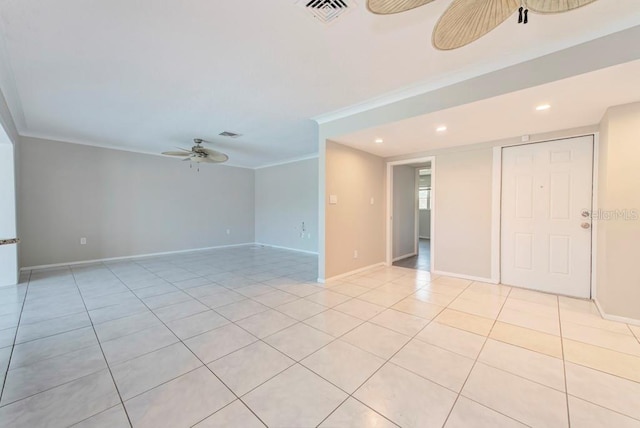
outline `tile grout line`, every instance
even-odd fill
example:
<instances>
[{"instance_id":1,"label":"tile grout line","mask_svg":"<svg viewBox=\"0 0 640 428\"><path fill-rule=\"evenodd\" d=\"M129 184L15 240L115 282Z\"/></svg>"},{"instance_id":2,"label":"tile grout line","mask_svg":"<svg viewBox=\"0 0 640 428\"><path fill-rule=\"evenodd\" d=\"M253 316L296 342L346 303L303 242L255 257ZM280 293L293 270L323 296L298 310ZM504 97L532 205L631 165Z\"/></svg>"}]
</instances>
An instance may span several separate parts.
<instances>
[{"instance_id":1,"label":"tile grout line","mask_svg":"<svg viewBox=\"0 0 640 428\"><path fill-rule=\"evenodd\" d=\"M352 398L369 408L378 414L381 413L378 412L359 400L353 395L364 385L376 374L384 367L388 364L396 364L391 363L391 359L406 347L411 341L415 339L417 335L430 325L437 316L441 314L448 306L442 308L425 326L420 329L412 336L410 336L409 340L403 345L387 359L383 363L378 369L377 369L360 384L352 393L348 394L347 398L323 419L318 425L319 426L325 421L351 397ZM470 282L467 286L458 293L454 299L461 295L473 282ZM386 420L388 418L381 414ZM430 382L435 383L433 381L426 379ZM425 379L421 375L420 378ZM392 282L391 280L386 283ZM362 348L355 346L359 349ZM380 285L382 286L387 283ZM407 370L402 367L402 369ZM408 370L407 371L414 373ZM394 424L396 423L392 421Z\"/></svg>"},{"instance_id":2,"label":"tile grout line","mask_svg":"<svg viewBox=\"0 0 640 428\"><path fill-rule=\"evenodd\" d=\"M343 391L341 388L334 384L330 381L319 375L308 368L302 364L301 363L302 360L308 357L309 356L306 356L300 360L298 361L283 353L279 350L263 340L264 339L258 338L238 324L236 322L232 321L221 314L218 314L221 316L226 319L231 323L235 325L253 336L257 338L258 339L254 342L234 351L230 352L230 353L215 360L216 361L218 360L234 353L241 349L243 349L254 344L255 343L259 341L270 347L276 351L284 355L288 358L295 362L294 363L294 364L290 366L275 374L268 379L256 386L251 389L241 396L239 396L230 388L220 379L218 377L208 366L208 365L201 360L198 356L194 354L197 357L212 373L217 378L237 397L237 399L241 401L263 424L265 422L263 421L255 413L242 398L254 390L258 388L277 376L283 372L287 370L296 365L299 365L307 370L311 370L310 371L336 388L342 391ZM296 320L296 324L294 324L291 326L286 327L265 337L265 338L273 335L288 328L300 323L328 335L326 332L322 332L321 330L316 329L312 326L308 325L304 322L304 320L298 320L284 313L277 310L276 308L269 308L275 311L284 315L288 316L293 319ZM366 322L368 322L372 317L369 319L364 321L360 319L362 322L356 326L346 332L344 332L341 336L337 337L334 337L330 335L328 336L331 336L333 340L332 340L328 343L322 346L322 347L315 351L310 354L311 355L317 352L345 335L352 331ZM332 309L333 308L326 307L325 310L319 313L306 318L305 320L311 318L315 316L328 311ZM372 291L390 282L390 281L379 285L378 287L372 288L369 290ZM304 299L305 301L307 296L302 297L297 295L298 299L293 301L297 301L302 300ZM339 408L342 403L331 412L328 417ZM211 416L221 410L222 409L218 409L217 411L212 414L207 416L207 418ZM353 395L347 393L347 397L344 401ZM191 296L193 298L201 303L202 303L198 298ZM189 347L183 342L184 346L186 347L193 353ZM320 287L319 286L320 291L319 292L326 288ZM210 310L212 310L217 313L218 312L214 309L210 308ZM355 299L353 296L352 298L347 301L349 301ZM250 317L254 315L250 315L250 316L243 318L244 319L245 319ZM247 299L254 300L252 298L248 297L247 298ZM465 290L461 290L458 294L463 293L461 292ZM170 330L171 330L167 325L166 327ZM388 419L382 415L380 415L386 419ZM178 339L182 342L182 341L179 337ZM152 312L154 311L150 309L151 313ZM123 282L126 287L126 283ZM375 410L371 409L371 410L375 412ZM282 305L287 304L286 302ZM117 274L113 273L115 274L117 278ZM444 306L442 310L446 309L444 308ZM260 314L259 313L257 314L253 314L256 315ZM241 321L242 319L241 319L237 321ZM387 328L385 327L381 326L383 328ZM215 330L214 328L213 330L209 330L211 331ZM416 332L416 336L419 332L419 330L417 334ZM311 293L314 294L318 294L316 293ZM385 310L387 309L389 308L385 308ZM382 364L386 364L386 362ZM362 383L366 382L366 380ZM207 333L205 332L206 333L201 333L203 334ZM378 412L375 413L379 414ZM347 297L352 297L350 296L349 296ZM364 301L362 302L367 302L365 301ZM287 303L292 303L290 302L289 302ZM225 305L224 305L222 306L227 306ZM264 311L262 312L267 312L265 311ZM389 331L394 331L392 330L391 330ZM364 352L369 352L367 351L366 351ZM322 423L322 422L323 421L319 422ZM153 389L156 387L152 388Z\"/></svg>"},{"instance_id":3,"label":"tile grout line","mask_svg":"<svg viewBox=\"0 0 640 428\"><path fill-rule=\"evenodd\" d=\"M196 359L202 363L202 366L198 367L195 369L164 382L149 389L145 391L138 395L138 396L148 392L172 381L186 374L201 368L202 367L206 367L218 380L228 390L249 409L260 422L267 426L257 414L243 401L231 388L211 370L205 362L188 347L180 337L176 335L170 327L165 324L163 320L158 317L152 309L148 307L146 303L139 298L138 298L148 309L178 340ZM225 407L233 402L233 401L215 411L196 423L196 424L210 417ZM119 281L125 285L125 287L129 288L125 282L121 280L119 276L115 273L107 266L107 268ZM139 265L141 267L151 273L157 276L156 274L150 271L146 267ZM225 318L220 313L219 315ZM125 407L123 401L123 407L127 408Z\"/></svg>"},{"instance_id":4,"label":"tile grout line","mask_svg":"<svg viewBox=\"0 0 640 428\"><path fill-rule=\"evenodd\" d=\"M462 392L472 374L485 347L490 338L491 332L492 332L505 305L508 299L512 289L510 287L503 303L502 304L498 313L493 321L492 325L487 334L484 341L482 346L479 351L469 372L463 383L451 408L443 424L443 427L447 423L458 401L462 395ZM522 423L514 418L496 410L491 408L491 410L518 422ZM488 408L490 407L484 406Z\"/></svg>"},{"instance_id":5,"label":"tile grout line","mask_svg":"<svg viewBox=\"0 0 640 428\"><path fill-rule=\"evenodd\" d=\"M16 344L17 337L20 326L20 322L22 319L22 315L26 302L27 294L29 290L29 287L31 280L32 271L29 271L29 276L27 280L27 283L24 296L22 300L22 305L20 310L20 314L17 321L16 327L9 357L6 370L4 372L4 377L0 391L0 403L1 403L5 390L6 383L9 375L9 370L11 366L11 362L15 348ZM0 407L4 407L2 404ZM10 402L6 405L11 404Z\"/></svg>"},{"instance_id":6,"label":"tile grout line","mask_svg":"<svg viewBox=\"0 0 640 428\"><path fill-rule=\"evenodd\" d=\"M75 284L78 289L81 298L89 319L95 337L108 370L112 381L115 388L128 421L131 427L133 427L132 423L127 410L125 406L119 389L114 377L110 366L107 360L103 350L102 345L97 334L93 321L86 306L82 292L78 284L75 273L72 267L69 267L72 276ZM97 415L97 413L91 416Z\"/></svg>"},{"instance_id":7,"label":"tile grout line","mask_svg":"<svg viewBox=\"0 0 640 428\"><path fill-rule=\"evenodd\" d=\"M568 427L571 428L571 413L569 405L568 382L567 380L566 363L564 345L564 340L562 328L562 322L559 297L556 297L558 306L558 322L560 337L561 353L562 357L563 371L565 391L565 395L567 416Z\"/></svg>"}]
</instances>

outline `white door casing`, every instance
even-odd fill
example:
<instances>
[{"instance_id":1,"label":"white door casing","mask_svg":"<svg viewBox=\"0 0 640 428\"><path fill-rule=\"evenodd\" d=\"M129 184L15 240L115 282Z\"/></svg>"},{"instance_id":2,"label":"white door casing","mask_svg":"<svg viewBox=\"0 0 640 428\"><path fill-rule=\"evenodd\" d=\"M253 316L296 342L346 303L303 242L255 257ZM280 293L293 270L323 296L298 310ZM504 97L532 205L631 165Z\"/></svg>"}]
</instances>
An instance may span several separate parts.
<instances>
[{"instance_id":1,"label":"white door casing","mask_svg":"<svg viewBox=\"0 0 640 428\"><path fill-rule=\"evenodd\" d=\"M590 213L592 205L593 181L593 135L504 148L502 155L501 248L501 282L505 284L576 297L591 298L591 262L592 240Z\"/></svg>"}]
</instances>

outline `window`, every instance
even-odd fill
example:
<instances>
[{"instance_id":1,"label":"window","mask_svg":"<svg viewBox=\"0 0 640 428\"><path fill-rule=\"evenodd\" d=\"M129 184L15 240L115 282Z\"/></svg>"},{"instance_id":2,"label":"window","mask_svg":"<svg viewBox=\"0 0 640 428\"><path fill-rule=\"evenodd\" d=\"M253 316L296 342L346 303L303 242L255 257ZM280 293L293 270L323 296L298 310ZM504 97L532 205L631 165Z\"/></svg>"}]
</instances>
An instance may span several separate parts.
<instances>
[{"instance_id":1,"label":"window","mask_svg":"<svg viewBox=\"0 0 640 428\"><path fill-rule=\"evenodd\" d=\"M418 194L419 204L419 209L422 210L430 210L431 208L431 188L429 187L420 187L419 190Z\"/></svg>"}]
</instances>

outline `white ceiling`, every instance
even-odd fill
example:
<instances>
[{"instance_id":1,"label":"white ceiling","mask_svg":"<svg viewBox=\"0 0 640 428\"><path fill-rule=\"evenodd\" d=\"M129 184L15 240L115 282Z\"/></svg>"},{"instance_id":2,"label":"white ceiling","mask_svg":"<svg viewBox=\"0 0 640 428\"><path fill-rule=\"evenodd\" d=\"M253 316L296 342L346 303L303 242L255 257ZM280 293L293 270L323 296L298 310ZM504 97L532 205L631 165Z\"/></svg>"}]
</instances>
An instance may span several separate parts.
<instances>
[{"instance_id":1,"label":"white ceiling","mask_svg":"<svg viewBox=\"0 0 640 428\"><path fill-rule=\"evenodd\" d=\"M543 133L598 124L608 107L640 101L640 60L638 60L573 77L484 100L364 130L332 139L338 142L384 157L389 157L444 148L498 140L524 135ZM537 111L536 106L548 104L552 107L544 111ZM447 126L446 132L435 131L439 126ZM375 139L383 139L383 144L376 144Z\"/></svg>"},{"instance_id":2,"label":"white ceiling","mask_svg":"<svg viewBox=\"0 0 640 428\"><path fill-rule=\"evenodd\" d=\"M420 85L435 87L479 75L639 24L640 18L639 0L601 0L571 13L547 16L531 15L529 25L517 25L513 18L487 36L468 46L448 53L434 50L430 43L432 27L451 1L440 0L406 13L390 16L376 16L366 11L365 0L358 0L358 8L329 26L313 21L294 0L198 0L180 1L158 0L0 0L0 84L21 134L155 153L180 145L187 146L195 136L215 141L217 148L230 154L232 165L258 166L317 152L317 124L309 119L370 100L386 93ZM222 130L243 133L243 138L232 140L216 137Z\"/></svg>"}]
</instances>

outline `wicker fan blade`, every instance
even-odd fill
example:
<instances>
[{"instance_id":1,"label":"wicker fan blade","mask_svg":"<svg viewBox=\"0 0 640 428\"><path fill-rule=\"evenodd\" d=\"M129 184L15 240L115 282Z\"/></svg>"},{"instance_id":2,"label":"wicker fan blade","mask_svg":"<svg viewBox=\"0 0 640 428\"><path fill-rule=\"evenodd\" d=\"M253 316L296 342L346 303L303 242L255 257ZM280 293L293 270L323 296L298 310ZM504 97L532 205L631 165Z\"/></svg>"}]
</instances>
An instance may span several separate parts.
<instances>
[{"instance_id":1,"label":"wicker fan blade","mask_svg":"<svg viewBox=\"0 0 640 428\"><path fill-rule=\"evenodd\" d=\"M468 44L478 39L497 27L516 11L520 4L519 0L454 0L435 26L432 39L434 47L441 50L452 50Z\"/></svg>"},{"instance_id":2,"label":"wicker fan blade","mask_svg":"<svg viewBox=\"0 0 640 428\"><path fill-rule=\"evenodd\" d=\"M199 158L198 162L207 163L222 163L226 161L227 160L222 160L214 158L208 157L202 157L204 158Z\"/></svg>"},{"instance_id":3,"label":"wicker fan blade","mask_svg":"<svg viewBox=\"0 0 640 428\"><path fill-rule=\"evenodd\" d=\"M544 14L562 13L585 6L597 0L527 0L526 4L530 11L537 13Z\"/></svg>"},{"instance_id":4,"label":"wicker fan blade","mask_svg":"<svg viewBox=\"0 0 640 428\"><path fill-rule=\"evenodd\" d=\"M207 158L207 162L212 163L211 161L213 161L213 163L220 163L225 162L229 159L227 155L223 153L210 149L204 148L201 150L207 154L206 160Z\"/></svg>"},{"instance_id":5,"label":"wicker fan blade","mask_svg":"<svg viewBox=\"0 0 640 428\"><path fill-rule=\"evenodd\" d=\"M367 7L372 13L385 15L388 14L393 14L407 11L424 5L430 3L435 0L367 0Z\"/></svg>"},{"instance_id":6,"label":"wicker fan blade","mask_svg":"<svg viewBox=\"0 0 640 428\"><path fill-rule=\"evenodd\" d=\"M190 152L185 152L169 151L165 151L167 152L162 152L163 155L174 156L190 156Z\"/></svg>"}]
</instances>

